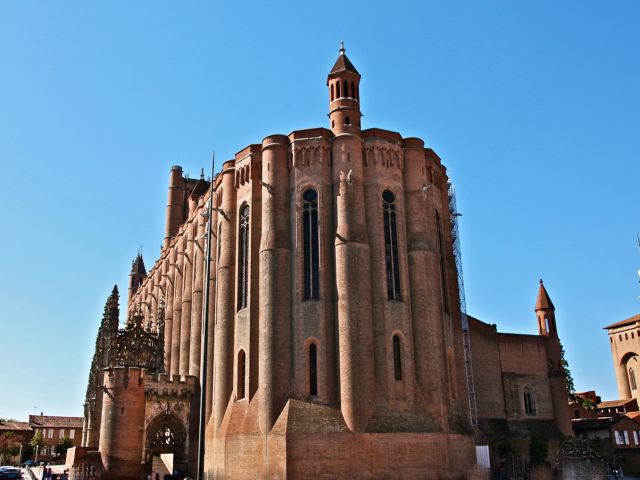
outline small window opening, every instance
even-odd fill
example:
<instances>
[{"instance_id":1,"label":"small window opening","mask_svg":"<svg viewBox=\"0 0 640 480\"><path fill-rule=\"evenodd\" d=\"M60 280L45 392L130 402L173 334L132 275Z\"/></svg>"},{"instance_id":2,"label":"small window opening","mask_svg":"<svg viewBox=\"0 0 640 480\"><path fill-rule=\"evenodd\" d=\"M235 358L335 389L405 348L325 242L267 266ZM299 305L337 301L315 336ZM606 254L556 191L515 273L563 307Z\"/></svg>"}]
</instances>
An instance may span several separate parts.
<instances>
[{"instance_id":1,"label":"small window opening","mask_svg":"<svg viewBox=\"0 0 640 480\"><path fill-rule=\"evenodd\" d=\"M393 347L394 369L394 376L396 381L402 381L402 358L400 344L400 339L398 335L393 335Z\"/></svg>"},{"instance_id":2,"label":"small window opening","mask_svg":"<svg viewBox=\"0 0 640 480\"><path fill-rule=\"evenodd\" d=\"M345 117L345 125L349 126L350 125L351 125L350 119L349 117Z\"/></svg>"},{"instance_id":3,"label":"small window opening","mask_svg":"<svg viewBox=\"0 0 640 480\"><path fill-rule=\"evenodd\" d=\"M317 349L316 344L312 343L309 348L309 382L310 388L309 390L310 396L318 396L317 373Z\"/></svg>"},{"instance_id":4,"label":"small window opening","mask_svg":"<svg viewBox=\"0 0 640 480\"><path fill-rule=\"evenodd\" d=\"M349 97L348 81L344 81L343 86L344 84L344 95L345 97Z\"/></svg>"},{"instance_id":5,"label":"small window opening","mask_svg":"<svg viewBox=\"0 0 640 480\"><path fill-rule=\"evenodd\" d=\"M632 390L636 390L637 388L635 374L632 368L629 368L629 375L630 385Z\"/></svg>"},{"instance_id":6,"label":"small window opening","mask_svg":"<svg viewBox=\"0 0 640 480\"><path fill-rule=\"evenodd\" d=\"M334 85L333 83L331 84L330 97L331 101L334 101Z\"/></svg>"},{"instance_id":7,"label":"small window opening","mask_svg":"<svg viewBox=\"0 0 640 480\"><path fill-rule=\"evenodd\" d=\"M237 390L236 399L240 400L245 398L245 388L246 358L244 350L240 350L238 354L237 369Z\"/></svg>"},{"instance_id":8,"label":"small window opening","mask_svg":"<svg viewBox=\"0 0 640 480\"><path fill-rule=\"evenodd\" d=\"M527 386L524 389L523 397L524 395L524 401L525 413L528 415L535 415L535 401L532 389Z\"/></svg>"},{"instance_id":9,"label":"small window opening","mask_svg":"<svg viewBox=\"0 0 640 480\"><path fill-rule=\"evenodd\" d=\"M340 82L336 82L336 97L339 98L341 97Z\"/></svg>"}]
</instances>

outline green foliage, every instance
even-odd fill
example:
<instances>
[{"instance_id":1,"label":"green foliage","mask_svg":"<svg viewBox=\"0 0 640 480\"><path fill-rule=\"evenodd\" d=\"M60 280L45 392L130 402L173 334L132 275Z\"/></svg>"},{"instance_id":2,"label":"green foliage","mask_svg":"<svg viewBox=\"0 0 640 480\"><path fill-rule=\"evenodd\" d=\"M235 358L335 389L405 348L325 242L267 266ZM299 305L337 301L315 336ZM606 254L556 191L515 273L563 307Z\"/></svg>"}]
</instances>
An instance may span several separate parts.
<instances>
[{"instance_id":1,"label":"green foliage","mask_svg":"<svg viewBox=\"0 0 640 480\"><path fill-rule=\"evenodd\" d=\"M65 437L59 440L56 447L56 453L57 453L62 456L65 456L68 449L72 447L73 447L73 440L72 440L67 436L65 436Z\"/></svg>"},{"instance_id":2,"label":"green foliage","mask_svg":"<svg viewBox=\"0 0 640 480\"><path fill-rule=\"evenodd\" d=\"M39 430L38 430L31 439L29 443L30 446L34 448L39 447L41 448L44 444L43 436L41 431Z\"/></svg>"},{"instance_id":3,"label":"green foliage","mask_svg":"<svg viewBox=\"0 0 640 480\"><path fill-rule=\"evenodd\" d=\"M20 441L13 432L4 432L0 437L0 458L4 459L6 457L12 457L16 455L20 452Z\"/></svg>"},{"instance_id":4,"label":"green foliage","mask_svg":"<svg viewBox=\"0 0 640 480\"><path fill-rule=\"evenodd\" d=\"M565 355L565 351L563 346L560 342L561 364L566 381L567 387L568 392L570 396L575 394L575 388L574 381L571 374L568 361L566 359Z\"/></svg>"},{"instance_id":5,"label":"green foliage","mask_svg":"<svg viewBox=\"0 0 640 480\"><path fill-rule=\"evenodd\" d=\"M512 444L507 440L502 440L498 445L498 453L500 460L507 460L511 458L515 454L515 450Z\"/></svg>"},{"instance_id":6,"label":"green foliage","mask_svg":"<svg viewBox=\"0 0 640 480\"><path fill-rule=\"evenodd\" d=\"M531 466L538 466L543 465L547 462L548 456L548 441L544 435L540 434L533 434L530 438L529 455L529 459Z\"/></svg>"},{"instance_id":7,"label":"green foliage","mask_svg":"<svg viewBox=\"0 0 640 480\"><path fill-rule=\"evenodd\" d=\"M589 399L584 399L582 402L582 407L588 410L595 410L596 406L596 404L593 400Z\"/></svg>"}]
</instances>

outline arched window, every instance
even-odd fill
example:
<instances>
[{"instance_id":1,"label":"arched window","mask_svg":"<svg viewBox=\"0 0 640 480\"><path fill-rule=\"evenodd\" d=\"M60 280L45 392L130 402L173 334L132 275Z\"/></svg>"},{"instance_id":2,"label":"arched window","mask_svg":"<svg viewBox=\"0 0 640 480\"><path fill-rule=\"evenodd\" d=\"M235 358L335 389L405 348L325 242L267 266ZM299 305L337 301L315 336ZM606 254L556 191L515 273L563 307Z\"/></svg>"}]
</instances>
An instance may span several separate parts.
<instances>
[{"instance_id":1,"label":"arched window","mask_svg":"<svg viewBox=\"0 0 640 480\"><path fill-rule=\"evenodd\" d=\"M392 340L393 346L394 371L394 376L396 381L402 380L402 354L401 349L400 338L398 335L394 335Z\"/></svg>"},{"instance_id":2,"label":"arched window","mask_svg":"<svg viewBox=\"0 0 640 480\"><path fill-rule=\"evenodd\" d=\"M395 196L391 191L385 190L382 195L383 199L383 215L384 225L385 253L387 280L388 300L401 300L399 266L397 239Z\"/></svg>"},{"instance_id":3,"label":"arched window","mask_svg":"<svg viewBox=\"0 0 640 480\"><path fill-rule=\"evenodd\" d=\"M351 125L350 119L351 118L347 117L345 119L345 125Z\"/></svg>"},{"instance_id":4,"label":"arched window","mask_svg":"<svg viewBox=\"0 0 640 480\"><path fill-rule=\"evenodd\" d=\"M344 96L346 97L350 96L349 95L348 91L349 93L348 83L347 81L344 81L343 86L344 84Z\"/></svg>"},{"instance_id":5,"label":"arched window","mask_svg":"<svg viewBox=\"0 0 640 480\"><path fill-rule=\"evenodd\" d=\"M339 98L341 97L340 83L338 80L336 83L336 97Z\"/></svg>"},{"instance_id":6,"label":"arched window","mask_svg":"<svg viewBox=\"0 0 640 480\"><path fill-rule=\"evenodd\" d=\"M303 192L303 217L304 267L304 300L315 300L319 299L319 250L318 225L318 195L316 189L310 188Z\"/></svg>"},{"instance_id":7,"label":"arched window","mask_svg":"<svg viewBox=\"0 0 640 480\"><path fill-rule=\"evenodd\" d=\"M528 386L525 386L523 393L525 413L527 415L535 415L536 411L534 394L533 389Z\"/></svg>"},{"instance_id":8,"label":"arched window","mask_svg":"<svg viewBox=\"0 0 640 480\"><path fill-rule=\"evenodd\" d=\"M237 365L237 381L236 396L236 400L240 400L245 398L245 391L246 363L246 356L244 350L241 349L238 354Z\"/></svg>"},{"instance_id":9,"label":"arched window","mask_svg":"<svg viewBox=\"0 0 640 480\"><path fill-rule=\"evenodd\" d=\"M317 348L313 342L309 347L309 396L318 396L317 375Z\"/></svg>"},{"instance_id":10,"label":"arched window","mask_svg":"<svg viewBox=\"0 0 640 480\"><path fill-rule=\"evenodd\" d=\"M632 368L629 368L629 378L631 389L632 390L636 390L637 388L635 374Z\"/></svg>"},{"instance_id":11,"label":"arched window","mask_svg":"<svg viewBox=\"0 0 640 480\"><path fill-rule=\"evenodd\" d=\"M332 82L330 89L330 93L331 101L335 100L334 99L334 85Z\"/></svg>"},{"instance_id":12,"label":"arched window","mask_svg":"<svg viewBox=\"0 0 640 480\"><path fill-rule=\"evenodd\" d=\"M351 82L351 94L354 99L356 98L356 91L354 86L354 82Z\"/></svg>"},{"instance_id":13,"label":"arched window","mask_svg":"<svg viewBox=\"0 0 640 480\"><path fill-rule=\"evenodd\" d=\"M445 253L443 236L442 231L442 224L439 213L436 210L436 215L437 231L439 246L440 268L440 272L442 288L441 287L443 303L445 312L449 314L449 309L448 292L446 271L445 262Z\"/></svg>"},{"instance_id":14,"label":"arched window","mask_svg":"<svg viewBox=\"0 0 640 480\"><path fill-rule=\"evenodd\" d=\"M248 267L249 245L249 206L245 203L240 208L239 231L238 256L238 284L237 288L238 292L237 306L237 310L241 310L247 306L248 282Z\"/></svg>"}]
</instances>

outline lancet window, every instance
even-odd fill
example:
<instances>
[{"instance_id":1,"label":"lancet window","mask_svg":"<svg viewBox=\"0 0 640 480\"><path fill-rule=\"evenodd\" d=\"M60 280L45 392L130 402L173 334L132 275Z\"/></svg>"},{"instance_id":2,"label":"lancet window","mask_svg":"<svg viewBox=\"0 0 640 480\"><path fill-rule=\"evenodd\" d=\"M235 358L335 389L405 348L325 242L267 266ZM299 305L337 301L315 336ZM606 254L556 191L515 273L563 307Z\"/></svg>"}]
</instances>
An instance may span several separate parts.
<instances>
[{"instance_id":1,"label":"lancet window","mask_svg":"<svg viewBox=\"0 0 640 480\"><path fill-rule=\"evenodd\" d=\"M236 399L240 400L245 398L245 394L246 388L245 389L246 367L246 356L244 350L240 350L238 354L237 365L237 380Z\"/></svg>"},{"instance_id":2,"label":"lancet window","mask_svg":"<svg viewBox=\"0 0 640 480\"><path fill-rule=\"evenodd\" d=\"M445 260L445 252L441 218L438 212L436 210L436 215L437 231L439 247L440 267L441 284L442 298L445 312L449 313L449 307L448 292L446 271Z\"/></svg>"},{"instance_id":3,"label":"lancet window","mask_svg":"<svg viewBox=\"0 0 640 480\"><path fill-rule=\"evenodd\" d=\"M237 311L247 307L248 289L248 267L249 245L249 207L245 202L240 209L239 230L238 257L238 284L237 289L238 293L237 306Z\"/></svg>"},{"instance_id":4,"label":"lancet window","mask_svg":"<svg viewBox=\"0 0 640 480\"><path fill-rule=\"evenodd\" d=\"M311 343L309 347L309 392L310 396L318 396L317 366L317 348L315 344Z\"/></svg>"},{"instance_id":5,"label":"lancet window","mask_svg":"<svg viewBox=\"0 0 640 480\"><path fill-rule=\"evenodd\" d=\"M529 386L525 386L523 393L524 398L524 402L525 414L530 415L535 415L536 411L535 404L535 399L533 391Z\"/></svg>"},{"instance_id":6,"label":"lancet window","mask_svg":"<svg viewBox=\"0 0 640 480\"><path fill-rule=\"evenodd\" d=\"M320 298L319 293L319 248L318 225L318 195L316 189L310 188L303 192L303 230L304 258L303 262L304 278L304 300L316 300Z\"/></svg>"},{"instance_id":7,"label":"lancet window","mask_svg":"<svg viewBox=\"0 0 640 480\"><path fill-rule=\"evenodd\" d=\"M401 344L399 335L394 335L392 340L393 346L394 371L394 376L396 381L402 380L402 359Z\"/></svg>"},{"instance_id":8,"label":"lancet window","mask_svg":"<svg viewBox=\"0 0 640 480\"><path fill-rule=\"evenodd\" d=\"M385 190L382 195L383 199L383 211L386 267L388 300L401 300L400 281L397 232L397 225L395 200L395 196L390 190Z\"/></svg>"}]
</instances>

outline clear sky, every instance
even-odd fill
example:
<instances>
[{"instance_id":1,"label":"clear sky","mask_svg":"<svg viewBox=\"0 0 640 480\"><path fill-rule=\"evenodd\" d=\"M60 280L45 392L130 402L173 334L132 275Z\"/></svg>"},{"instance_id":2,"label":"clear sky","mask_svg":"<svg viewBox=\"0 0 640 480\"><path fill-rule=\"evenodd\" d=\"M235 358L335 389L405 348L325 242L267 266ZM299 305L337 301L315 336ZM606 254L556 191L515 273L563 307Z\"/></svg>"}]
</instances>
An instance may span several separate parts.
<instances>
[{"instance_id":1,"label":"clear sky","mask_svg":"<svg viewBox=\"0 0 640 480\"><path fill-rule=\"evenodd\" d=\"M468 312L506 332L536 333L534 303L540 276L556 306L558 326L578 390L595 389L607 400L617 397L608 341L602 327L640 312L636 234L640 227L638 200L640 176L640 5L637 1L443 2L300 1L226 2L170 1L104 2L41 2L0 0L0 415L22 419L35 411L55 415L81 415L90 362L104 303L115 282L124 293L131 262L141 243L148 269L155 262L162 241L169 169L177 163L193 176L209 164L212 149L221 161L269 134L327 125L326 76L344 39L348 55L362 75L363 128L376 126L423 138L441 156L457 188Z\"/></svg>"}]
</instances>

